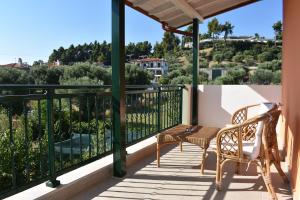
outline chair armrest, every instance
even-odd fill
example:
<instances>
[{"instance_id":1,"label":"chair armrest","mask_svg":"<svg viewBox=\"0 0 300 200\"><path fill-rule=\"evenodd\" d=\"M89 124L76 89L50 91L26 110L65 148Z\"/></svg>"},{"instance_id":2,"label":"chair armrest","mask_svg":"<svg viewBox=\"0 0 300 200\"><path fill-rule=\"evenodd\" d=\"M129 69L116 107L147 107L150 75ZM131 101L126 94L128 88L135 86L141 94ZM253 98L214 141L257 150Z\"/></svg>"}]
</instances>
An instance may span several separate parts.
<instances>
[{"instance_id":1,"label":"chair armrest","mask_svg":"<svg viewBox=\"0 0 300 200\"><path fill-rule=\"evenodd\" d=\"M229 158L232 157L240 159L244 158L243 157L243 140L247 140L254 139L256 135L257 126L260 121L265 121L268 117L267 113L263 115L260 115L245 121L241 124L230 126L232 127L224 128L222 129L218 132L216 141L217 149L217 153L220 157L221 156Z\"/></svg>"},{"instance_id":2,"label":"chair armrest","mask_svg":"<svg viewBox=\"0 0 300 200\"><path fill-rule=\"evenodd\" d=\"M242 125L233 125L233 126L225 128L222 129L218 132L216 141L217 149L217 154L220 156L230 157L231 156L236 157L240 157L242 150L241 144L242 146L241 129Z\"/></svg>"},{"instance_id":3,"label":"chair armrest","mask_svg":"<svg viewBox=\"0 0 300 200\"><path fill-rule=\"evenodd\" d=\"M252 107L258 106L261 104L256 104L252 105L249 105L241 108L234 112L231 118L231 123L234 124L240 124L247 120L248 110L248 109Z\"/></svg>"}]
</instances>

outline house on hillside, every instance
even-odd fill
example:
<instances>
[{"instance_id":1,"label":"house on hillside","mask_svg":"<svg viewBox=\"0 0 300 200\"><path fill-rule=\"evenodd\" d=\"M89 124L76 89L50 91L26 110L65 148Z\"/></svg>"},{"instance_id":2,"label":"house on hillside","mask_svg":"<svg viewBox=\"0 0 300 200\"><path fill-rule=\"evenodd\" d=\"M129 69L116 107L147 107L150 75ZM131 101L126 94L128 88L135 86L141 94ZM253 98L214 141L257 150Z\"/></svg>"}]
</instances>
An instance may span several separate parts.
<instances>
[{"instance_id":1,"label":"house on hillside","mask_svg":"<svg viewBox=\"0 0 300 200\"><path fill-rule=\"evenodd\" d=\"M21 58L18 58L18 62L16 63L12 63L0 65L0 67L14 68L24 70L28 70L30 66L29 66L27 62L23 62Z\"/></svg>"},{"instance_id":2,"label":"house on hillside","mask_svg":"<svg viewBox=\"0 0 300 200\"><path fill-rule=\"evenodd\" d=\"M265 44L269 42L269 41L274 42L276 41L273 39L267 39L263 37L260 37L258 38L254 36L228 36L226 40L228 41L235 42L244 42L259 43L263 43ZM203 44L210 43L217 41L224 41L224 37L219 37L221 38L219 38L211 39L213 38L203 39L199 41L199 44ZM188 42L184 44L185 49L186 48L192 48L192 42ZM276 42L278 42L277 40Z\"/></svg>"},{"instance_id":3,"label":"house on hillside","mask_svg":"<svg viewBox=\"0 0 300 200\"><path fill-rule=\"evenodd\" d=\"M166 75L168 72L168 64L166 60L165 59L155 58L143 58L133 61L133 64L135 64L142 68L147 70L153 73L154 74L154 78L152 81L153 83L157 83L162 75Z\"/></svg>"}]
</instances>

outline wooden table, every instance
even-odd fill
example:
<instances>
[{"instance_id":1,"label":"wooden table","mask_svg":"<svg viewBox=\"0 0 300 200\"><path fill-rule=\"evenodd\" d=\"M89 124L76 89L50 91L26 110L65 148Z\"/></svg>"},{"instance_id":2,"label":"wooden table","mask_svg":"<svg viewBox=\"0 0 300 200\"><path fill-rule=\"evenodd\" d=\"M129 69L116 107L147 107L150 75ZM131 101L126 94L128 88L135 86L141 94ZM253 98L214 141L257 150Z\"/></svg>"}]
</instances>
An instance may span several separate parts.
<instances>
[{"instance_id":1,"label":"wooden table","mask_svg":"<svg viewBox=\"0 0 300 200\"><path fill-rule=\"evenodd\" d=\"M160 167L160 148L165 145L170 144L178 144L180 145L180 149L182 152L182 142L186 142L197 145L198 146L204 150L202 156L201 169L201 173L204 174L204 169L207 151L208 148L211 140L215 137L220 129L219 128L211 127L196 126L186 125L178 125L162 132L157 135L157 166Z\"/></svg>"}]
</instances>

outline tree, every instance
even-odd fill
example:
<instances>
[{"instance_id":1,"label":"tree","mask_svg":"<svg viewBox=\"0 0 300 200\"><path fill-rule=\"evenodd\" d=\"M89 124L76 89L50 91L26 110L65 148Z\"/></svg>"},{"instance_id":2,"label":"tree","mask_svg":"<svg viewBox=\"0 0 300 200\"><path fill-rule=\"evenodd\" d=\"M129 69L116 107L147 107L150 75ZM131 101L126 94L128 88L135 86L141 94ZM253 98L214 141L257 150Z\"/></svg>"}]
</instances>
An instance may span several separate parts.
<instances>
[{"instance_id":1,"label":"tree","mask_svg":"<svg viewBox=\"0 0 300 200\"><path fill-rule=\"evenodd\" d=\"M153 55L155 57L160 58L164 57L164 51L163 47L161 43L156 42L154 46L154 50Z\"/></svg>"},{"instance_id":2,"label":"tree","mask_svg":"<svg viewBox=\"0 0 300 200\"><path fill-rule=\"evenodd\" d=\"M244 56L240 53L239 53L234 56L232 58L233 61L236 62L240 63L243 62L244 58Z\"/></svg>"},{"instance_id":3,"label":"tree","mask_svg":"<svg viewBox=\"0 0 300 200\"><path fill-rule=\"evenodd\" d=\"M254 34L255 39L260 39L260 35L257 33Z\"/></svg>"},{"instance_id":4,"label":"tree","mask_svg":"<svg viewBox=\"0 0 300 200\"><path fill-rule=\"evenodd\" d=\"M125 80L127 85L145 85L150 84L151 80L153 80L154 76L148 71L141 68L136 65L127 64L125 67Z\"/></svg>"},{"instance_id":5,"label":"tree","mask_svg":"<svg viewBox=\"0 0 300 200\"><path fill-rule=\"evenodd\" d=\"M272 83L275 84L280 84L281 82L281 70L277 70L279 71L275 71L273 74Z\"/></svg>"},{"instance_id":6,"label":"tree","mask_svg":"<svg viewBox=\"0 0 300 200\"><path fill-rule=\"evenodd\" d=\"M262 53L257 56L258 61L262 63L262 62L271 61L275 58L274 57L272 53L273 52L266 51Z\"/></svg>"},{"instance_id":7,"label":"tree","mask_svg":"<svg viewBox=\"0 0 300 200\"><path fill-rule=\"evenodd\" d=\"M30 71L30 75L32 79L33 79L35 84L46 84L47 74L48 66L44 65L40 66L35 66L31 67Z\"/></svg>"},{"instance_id":8,"label":"tree","mask_svg":"<svg viewBox=\"0 0 300 200\"><path fill-rule=\"evenodd\" d=\"M230 36L233 32L234 27L230 22L226 21L224 25L221 25L221 31L224 32L224 40L226 44L226 41L229 34Z\"/></svg>"},{"instance_id":9,"label":"tree","mask_svg":"<svg viewBox=\"0 0 300 200\"><path fill-rule=\"evenodd\" d=\"M283 32L282 26L282 22L280 21L276 21L278 22L274 23L272 27L274 31L275 35L275 40L283 40L282 39L282 30ZM275 42L276 45L276 41Z\"/></svg>"},{"instance_id":10,"label":"tree","mask_svg":"<svg viewBox=\"0 0 300 200\"><path fill-rule=\"evenodd\" d=\"M219 85L230 85L235 83L234 80L234 78L233 77L229 75L225 75L225 76L218 77L214 80L214 84Z\"/></svg>"},{"instance_id":11,"label":"tree","mask_svg":"<svg viewBox=\"0 0 300 200\"><path fill-rule=\"evenodd\" d=\"M182 36L182 48L184 48L186 43L188 43L192 42L192 37L190 36L184 36L186 35ZM193 27L194 26L190 25L186 28L185 32L189 32L192 33L193 31Z\"/></svg>"},{"instance_id":12,"label":"tree","mask_svg":"<svg viewBox=\"0 0 300 200\"><path fill-rule=\"evenodd\" d=\"M221 26L217 18L213 18L212 21L211 20L208 24L208 33L213 39L221 33Z\"/></svg>"},{"instance_id":13,"label":"tree","mask_svg":"<svg viewBox=\"0 0 300 200\"><path fill-rule=\"evenodd\" d=\"M254 73L250 75L250 81L252 84L256 84L267 85L271 83L273 78L273 74L271 70L259 69L257 69Z\"/></svg>"},{"instance_id":14,"label":"tree","mask_svg":"<svg viewBox=\"0 0 300 200\"><path fill-rule=\"evenodd\" d=\"M213 59L214 61L218 62L218 65L224 58L223 54L219 53L215 53L217 54L214 54Z\"/></svg>"},{"instance_id":15,"label":"tree","mask_svg":"<svg viewBox=\"0 0 300 200\"><path fill-rule=\"evenodd\" d=\"M179 48L180 40L174 33L170 32L165 32L163 37L162 44L161 42L164 52L165 55L169 53L175 53Z\"/></svg>"}]
</instances>

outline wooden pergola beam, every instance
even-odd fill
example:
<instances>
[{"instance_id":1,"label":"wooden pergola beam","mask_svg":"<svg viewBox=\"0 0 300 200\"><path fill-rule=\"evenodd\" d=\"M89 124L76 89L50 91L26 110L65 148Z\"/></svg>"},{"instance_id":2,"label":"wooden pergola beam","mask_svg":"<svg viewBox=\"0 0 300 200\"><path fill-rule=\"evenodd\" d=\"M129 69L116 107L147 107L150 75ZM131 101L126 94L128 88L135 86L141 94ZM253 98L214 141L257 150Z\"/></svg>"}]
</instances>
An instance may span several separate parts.
<instances>
[{"instance_id":1,"label":"wooden pergola beam","mask_svg":"<svg viewBox=\"0 0 300 200\"><path fill-rule=\"evenodd\" d=\"M175 6L181 10L188 16L192 19L197 19L201 22L205 21L204 20L204 19L191 5L184 0L172 0L172 2Z\"/></svg>"}]
</instances>

